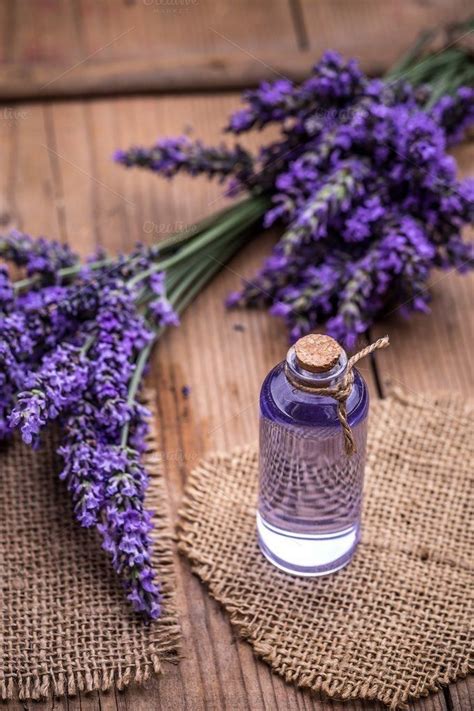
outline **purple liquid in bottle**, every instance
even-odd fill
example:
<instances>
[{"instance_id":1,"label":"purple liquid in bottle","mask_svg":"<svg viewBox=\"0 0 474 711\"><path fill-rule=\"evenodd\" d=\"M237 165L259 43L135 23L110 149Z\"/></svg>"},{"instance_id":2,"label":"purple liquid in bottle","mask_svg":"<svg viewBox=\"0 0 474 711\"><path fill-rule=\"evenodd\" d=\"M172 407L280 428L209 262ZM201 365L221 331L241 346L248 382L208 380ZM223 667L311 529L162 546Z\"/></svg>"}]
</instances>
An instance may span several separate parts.
<instances>
[{"instance_id":1,"label":"purple liquid in bottle","mask_svg":"<svg viewBox=\"0 0 474 711\"><path fill-rule=\"evenodd\" d=\"M337 402L332 398L317 394L316 387L332 387L343 379L347 364L347 355L341 349L337 363L324 372L307 371L298 361L294 347L289 350L286 360L271 370L263 383L260 399L260 483L257 522L259 544L264 555L276 566L292 574L308 576L328 574L341 568L351 560L359 540L369 401L367 387L359 372L354 371L354 383L347 401L348 420L355 440L356 452L349 456L345 450L342 428L337 415Z\"/></svg>"}]
</instances>

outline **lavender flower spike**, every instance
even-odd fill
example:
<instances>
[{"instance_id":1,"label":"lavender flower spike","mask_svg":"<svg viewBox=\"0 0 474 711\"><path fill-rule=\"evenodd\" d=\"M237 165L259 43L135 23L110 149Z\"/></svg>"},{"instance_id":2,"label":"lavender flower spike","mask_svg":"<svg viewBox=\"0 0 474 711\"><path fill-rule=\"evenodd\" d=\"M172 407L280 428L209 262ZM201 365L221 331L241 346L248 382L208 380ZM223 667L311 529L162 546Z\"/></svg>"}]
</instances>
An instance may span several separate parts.
<instances>
[{"instance_id":1,"label":"lavender flower spike","mask_svg":"<svg viewBox=\"0 0 474 711\"><path fill-rule=\"evenodd\" d=\"M50 421L55 419L82 396L88 384L88 367L82 355L81 348L67 343L58 347L50 354L45 357L39 371L27 378L25 384L28 389L18 394L17 403L10 416L9 423L11 427L19 427L24 441L28 444L39 445L39 431Z\"/></svg>"}]
</instances>

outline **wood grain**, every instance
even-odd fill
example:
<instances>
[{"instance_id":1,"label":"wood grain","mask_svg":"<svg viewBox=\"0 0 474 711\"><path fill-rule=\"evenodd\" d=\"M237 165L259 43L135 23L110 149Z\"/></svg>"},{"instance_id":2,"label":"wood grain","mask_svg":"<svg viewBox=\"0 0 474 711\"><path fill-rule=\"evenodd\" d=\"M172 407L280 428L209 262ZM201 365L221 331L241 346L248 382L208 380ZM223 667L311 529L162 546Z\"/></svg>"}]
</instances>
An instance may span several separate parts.
<instances>
[{"instance_id":1,"label":"wood grain","mask_svg":"<svg viewBox=\"0 0 474 711\"><path fill-rule=\"evenodd\" d=\"M74 20L74 13L72 3L67 0L39 0L33 3L22 0L18 2L6 2L2 4L8 14L5 20L5 26L8 36L6 50L3 55L7 61L20 63L24 66L37 63L55 65L63 63L72 64L80 60L80 50Z\"/></svg>"},{"instance_id":2,"label":"wood grain","mask_svg":"<svg viewBox=\"0 0 474 711\"><path fill-rule=\"evenodd\" d=\"M23 114L11 123L0 123L5 174L1 176L2 214L10 216L8 221L34 234L40 232L65 240L84 254L99 244L116 251L130 248L138 238L150 242L220 207L223 201L221 187L189 178L166 184L150 174L123 170L109 160L114 147L153 141L158 134L176 134L188 122L204 140L214 140L228 112L237 105L237 95L189 97L139 98L18 105ZM257 419L257 393L264 374L286 353L286 336L281 322L260 312L225 312L222 301L228 291L237 287L242 276L251 276L277 235L267 234L257 239L226 267L186 313L180 328L170 331L155 350L150 381L156 389L162 455L172 509L175 516L189 469L209 450L226 448L255 438ZM288 686L265 665L254 658L250 646L236 639L223 610L212 600L182 558L177 558L177 593L182 622L184 658L178 666L168 665L167 673L136 689L32 704L6 703L6 710L143 711L153 708L166 710L277 709L284 711L381 709L381 705L330 702ZM458 387L467 387L469 371L459 365L468 358L466 328L468 300L467 279L455 277L440 284L434 307L450 312L422 318L416 328L395 322L390 327L393 344L391 361L377 359L381 374L398 372L408 384L434 386L455 370ZM451 686L449 702L456 710L466 707L473 695L467 681ZM409 706L418 711L449 711L442 691ZM377 396L369 365L363 364L373 397ZM424 334L423 358L416 347L416 334ZM450 348L448 357L441 352L448 327ZM188 398L181 392L184 384L192 388Z\"/></svg>"},{"instance_id":3,"label":"wood grain","mask_svg":"<svg viewBox=\"0 0 474 711\"><path fill-rule=\"evenodd\" d=\"M356 3L350 0L324 1L301 0L302 10L308 41L308 50L321 52L328 47L334 48L346 56L360 56L364 66L379 75L395 63L412 45L421 31L464 20L472 14L472 6L469 0L453 0L449 3L441 2L419 2L407 0L387 0L381 3L376 0L360 0Z\"/></svg>"},{"instance_id":4,"label":"wood grain","mask_svg":"<svg viewBox=\"0 0 474 711\"><path fill-rule=\"evenodd\" d=\"M459 681L455 684L450 685L449 690L453 711L473 711L474 707L474 676L471 676L466 679Z\"/></svg>"},{"instance_id":5,"label":"wood grain","mask_svg":"<svg viewBox=\"0 0 474 711\"><path fill-rule=\"evenodd\" d=\"M90 94L108 94L143 91L175 91L211 87L243 86L248 80L254 83L264 75L275 79L279 72L295 65L298 53L297 40L288 0L240 1L238 13L231 3L215 3L210 0L144 0L133 2L74 0L38 0L34 3L24 0L10 3L10 15L6 20L11 30L5 37L3 50L0 55L4 60L0 77L0 96L4 98L67 96Z\"/></svg>"},{"instance_id":6,"label":"wood grain","mask_svg":"<svg viewBox=\"0 0 474 711\"><path fill-rule=\"evenodd\" d=\"M372 74L383 73L411 44L422 29L464 19L471 11L469 0L439 2L358 0L319 1L305 0L240 0L237 12L234 3L208 0L103 0L99 2L83 0L10 0L2 10L5 29L1 49L0 97L4 100L146 92L170 92L240 88L283 76L298 80L306 76L309 68L327 47L335 48L347 56L358 56L364 70Z\"/></svg>"}]
</instances>

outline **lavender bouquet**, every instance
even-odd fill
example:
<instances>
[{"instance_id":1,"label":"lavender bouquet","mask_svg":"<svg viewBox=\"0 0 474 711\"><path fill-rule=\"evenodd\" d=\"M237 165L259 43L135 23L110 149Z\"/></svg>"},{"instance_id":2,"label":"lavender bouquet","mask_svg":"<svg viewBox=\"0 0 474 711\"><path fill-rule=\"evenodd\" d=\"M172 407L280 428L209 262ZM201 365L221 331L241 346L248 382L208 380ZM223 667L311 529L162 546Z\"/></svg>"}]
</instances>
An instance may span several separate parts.
<instances>
[{"instance_id":1,"label":"lavender bouquet","mask_svg":"<svg viewBox=\"0 0 474 711\"><path fill-rule=\"evenodd\" d=\"M152 619L159 617L161 596L151 561L151 514L144 505L148 476L140 461L145 448L148 413L137 397L152 346L167 326L179 324L179 314L247 236L242 230L246 220L251 225L262 208L255 204L237 218L221 214L221 227L205 231L205 223L193 233L169 238L156 247L138 247L132 254L111 258L99 253L83 265L67 246L42 239L35 240L17 231L0 238L0 256L24 272L23 278L12 283L7 266L0 266L0 439L8 438L17 427L25 443L37 448L44 428L54 421L60 428L59 454L63 464L60 478L66 482L80 525L97 528L134 609Z\"/></svg>"},{"instance_id":2,"label":"lavender bouquet","mask_svg":"<svg viewBox=\"0 0 474 711\"><path fill-rule=\"evenodd\" d=\"M459 84L474 81L474 62L463 49L453 46L426 58L420 57L428 37L384 80L367 78L354 60L345 61L335 52L327 52L301 85L282 78L243 94L245 107L231 116L226 131L237 135L273 124L279 128L280 139L263 145L256 156L239 145L208 147L185 136L161 140L150 148L134 148L116 153L115 160L128 167L143 167L170 179L180 172L229 180L228 194L250 193L250 197L234 207L235 214L260 201L265 226L283 223L284 233L254 279L230 297L227 304L269 307L270 313L284 317L293 341L319 326L350 349L376 318L399 306L402 313L428 310L429 294L426 281L433 267L454 268L462 273L473 266L474 246L463 241L460 229L474 217L474 180L456 180L456 164L446 149L461 139L474 119L474 89Z\"/></svg>"},{"instance_id":3,"label":"lavender bouquet","mask_svg":"<svg viewBox=\"0 0 474 711\"><path fill-rule=\"evenodd\" d=\"M267 226L278 221L286 227L280 240L254 281L229 299L231 304L265 305L288 321L292 339L325 322L327 330L349 346L391 304L404 303L405 311L427 308L426 281L431 268L453 266L462 271L472 266L472 248L461 240L461 229L473 216L473 184L456 180L454 162L445 147L460 139L474 117L474 91L458 86L473 79L473 62L461 48L452 47L419 62L420 46L400 69L411 81L367 79L354 61L345 62L335 53L327 53L301 86L282 79L245 93L246 107L232 116L227 130L235 134L275 123L281 128L280 140L266 144L256 157L240 146L209 148L186 137L163 140L150 149L135 148L118 152L115 159L127 166L141 166L171 178L179 172L228 179L230 193L248 192L249 196L189 230L149 247L139 246L129 255L95 254L84 264L64 245L15 232L0 238L0 257L23 273L13 282L7 266L0 266L0 436L5 439L17 428L26 443L38 447L44 428L54 421L60 432L61 477L67 485L79 523L97 528L134 609L150 619L160 616L161 592L151 562L151 516L144 506L148 476L141 463L147 427L139 392L152 346L168 326L179 324L179 315L217 270L260 229L262 218Z\"/></svg>"}]
</instances>

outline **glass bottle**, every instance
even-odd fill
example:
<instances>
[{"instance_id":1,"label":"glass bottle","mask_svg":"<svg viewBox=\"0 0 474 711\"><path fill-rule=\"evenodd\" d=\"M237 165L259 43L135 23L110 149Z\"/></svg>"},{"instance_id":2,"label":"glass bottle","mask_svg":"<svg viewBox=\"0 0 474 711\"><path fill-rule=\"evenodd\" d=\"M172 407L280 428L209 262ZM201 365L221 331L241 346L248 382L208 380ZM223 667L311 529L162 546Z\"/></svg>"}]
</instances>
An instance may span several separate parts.
<instances>
[{"instance_id":1,"label":"glass bottle","mask_svg":"<svg viewBox=\"0 0 474 711\"><path fill-rule=\"evenodd\" d=\"M333 387L342 382L346 373L348 359L343 349L331 337L313 334L301 339L289 350L286 359L271 370L264 381L260 397L260 474L257 525L259 545L264 555L278 568L298 576L314 576L332 573L350 562L359 540L369 401L367 386L359 372L354 368L354 382L346 403L348 420L355 443L355 453L346 453L342 428L338 416L338 403L334 398L319 394L317 389Z\"/></svg>"}]
</instances>

